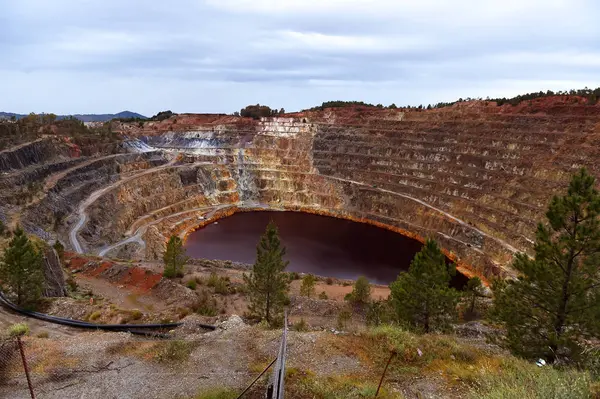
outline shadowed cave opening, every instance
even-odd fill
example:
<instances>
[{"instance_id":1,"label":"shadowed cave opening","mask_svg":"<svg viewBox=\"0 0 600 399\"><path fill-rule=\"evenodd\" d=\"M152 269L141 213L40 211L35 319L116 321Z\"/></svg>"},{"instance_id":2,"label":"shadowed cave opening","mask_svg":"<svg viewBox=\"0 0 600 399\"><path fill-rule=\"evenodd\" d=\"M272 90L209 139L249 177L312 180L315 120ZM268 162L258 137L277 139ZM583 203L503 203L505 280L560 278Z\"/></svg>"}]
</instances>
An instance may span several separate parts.
<instances>
[{"instance_id":1,"label":"shadowed cave opening","mask_svg":"<svg viewBox=\"0 0 600 399\"><path fill-rule=\"evenodd\" d=\"M276 223L281 240L287 249L285 259L290 262L286 270L342 279L355 279L362 275L377 284L388 284L396 279L399 272L407 270L415 254L420 251L422 244L416 240L388 230L371 225L337 218L298 212L255 211L238 213L195 231L188 236L185 245L188 257L227 260L252 264L256 256L256 246L270 219ZM457 272L450 285L461 289L469 278Z\"/></svg>"}]
</instances>

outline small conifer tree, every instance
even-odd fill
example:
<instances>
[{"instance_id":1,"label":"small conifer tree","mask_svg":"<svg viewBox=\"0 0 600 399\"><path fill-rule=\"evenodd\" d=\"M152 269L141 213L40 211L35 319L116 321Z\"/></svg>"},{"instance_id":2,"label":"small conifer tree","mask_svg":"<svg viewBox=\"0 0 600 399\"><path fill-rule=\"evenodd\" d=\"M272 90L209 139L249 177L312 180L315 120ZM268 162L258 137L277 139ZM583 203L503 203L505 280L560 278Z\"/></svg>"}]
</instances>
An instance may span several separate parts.
<instances>
[{"instance_id":1,"label":"small conifer tree","mask_svg":"<svg viewBox=\"0 0 600 399\"><path fill-rule=\"evenodd\" d=\"M316 280L315 276L311 274L308 274L303 277L302 282L300 289L300 294L303 296L310 297L315 294L315 290Z\"/></svg>"},{"instance_id":2,"label":"small conifer tree","mask_svg":"<svg viewBox=\"0 0 600 399\"><path fill-rule=\"evenodd\" d=\"M280 241L276 225L271 221L268 225L257 246L257 258L249 275L244 275L244 280L248 288L250 302L249 307L250 314L272 325L279 323L285 305L288 301L289 280L287 275L284 271L289 262L284 260L286 250Z\"/></svg>"},{"instance_id":3,"label":"small conifer tree","mask_svg":"<svg viewBox=\"0 0 600 399\"><path fill-rule=\"evenodd\" d=\"M447 266L445 257L435 241L428 239L421 250L412 261L408 271L400 273L396 281L390 285L392 299L398 319L408 326L427 333L436 330L445 330L456 317L456 307L460 296L458 292L449 286L451 277L455 272L455 265Z\"/></svg>"},{"instance_id":4,"label":"small conifer tree","mask_svg":"<svg viewBox=\"0 0 600 399\"><path fill-rule=\"evenodd\" d=\"M595 178L582 169L572 178L566 195L553 197L546 214L547 223L538 225L533 258L520 253L514 258L513 267L519 274L518 279L496 284L493 288L495 298L491 316L503 323L507 332L503 343L516 354L533 359L541 357L553 362L560 358L566 360L576 360L581 353L580 343L582 339L600 336L600 195L595 188Z\"/></svg>"},{"instance_id":5,"label":"small conifer tree","mask_svg":"<svg viewBox=\"0 0 600 399\"><path fill-rule=\"evenodd\" d=\"M183 247L183 242L178 236L171 236L169 240L163 257L164 263L164 269L163 276L167 278L179 277L183 277L183 268L189 259L185 254L185 250Z\"/></svg>"},{"instance_id":6,"label":"small conifer tree","mask_svg":"<svg viewBox=\"0 0 600 399\"><path fill-rule=\"evenodd\" d=\"M0 261L0 279L4 285L5 290L13 298L15 303L20 306L34 307L42 295L44 281L43 262L43 258L41 253L29 239L23 230L19 227L17 227L11 240Z\"/></svg>"},{"instance_id":7,"label":"small conifer tree","mask_svg":"<svg viewBox=\"0 0 600 399\"><path fill-rule=\"evenodd\" d=\"M477 302L477 299L484 296L484 288L480 278L478 277L471 277L468 281L465 287L465 298L468 304L468 308L466 309L467 313L471 316L475 315Z\"/></svg>"},{"instance_id":8,"label":"small conifer tree","mask_svg":"<svg viewBox=\"0 0 600 399\"><path fill-rule=\"evenodd\" d=\"M371 286L369 280L363 276L359 276L355 282L353 286L353 291L347 295L347 300L356 305L361 306L365 305L369 303L371 298Z\"/></svg>"}]
</instances>

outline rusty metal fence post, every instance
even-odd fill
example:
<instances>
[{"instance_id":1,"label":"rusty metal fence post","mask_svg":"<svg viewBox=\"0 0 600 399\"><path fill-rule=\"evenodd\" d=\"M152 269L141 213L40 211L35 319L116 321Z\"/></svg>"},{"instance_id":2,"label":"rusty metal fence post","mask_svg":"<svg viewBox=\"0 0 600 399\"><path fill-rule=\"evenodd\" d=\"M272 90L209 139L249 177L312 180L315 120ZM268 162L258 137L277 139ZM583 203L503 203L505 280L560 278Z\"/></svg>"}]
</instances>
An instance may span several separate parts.
<instances>
[{"instance_id":1,"label":"rusty metal fence post","mask_svg":"<svg viewBox=\"0 0 600 399\"><path fill-rule=\"evenodd\" d=\"M393 350L387 362L383 372L376 392L375 397L377 397L379 393L387 371L390 364L393 358L396 354L396 352L397 351Z\"/></svg>"},{"instance_id":2,"label":"rusty metal fence post","mask_svg":"<svg viewBox=\"0 0 600 399\"><path fill-rule=\"evenodd\" d=\"M32 399L35 399L35 395L33 389L30 376L28 367L24 350L22 342L20 337L18 335L16 338L22 360L23 365L30 393Z\"/></svg>"}]
</instances>

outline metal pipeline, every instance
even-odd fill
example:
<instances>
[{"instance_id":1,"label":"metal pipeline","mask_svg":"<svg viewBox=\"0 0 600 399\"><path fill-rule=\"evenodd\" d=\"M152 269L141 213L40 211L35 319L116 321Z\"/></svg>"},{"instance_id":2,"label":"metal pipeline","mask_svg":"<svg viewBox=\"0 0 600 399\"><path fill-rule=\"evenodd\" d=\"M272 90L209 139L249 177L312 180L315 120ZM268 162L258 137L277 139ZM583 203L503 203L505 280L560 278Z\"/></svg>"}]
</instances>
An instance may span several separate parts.
<instances>
[{"instance_id":1,"label":"metal pipeline","mask_svg":"<svg viewBox=\"0 0 600 399\"><path fill-rule=\"evenodd\" d=\"M98 324L53 316L23 309L14 304L7 299L2 291L0 291L0 303L17 313L25 316L52 323L62 325L78 328L92 329L110 331L123 331L130 332L134 334L153 336L167 336L164 334L151 332L143 330L156 329L173 329L184 324L180 322L174 323L138 324ZM211 330L215 330L216 326L200 323L196 323L199 327Z\"/></svg>"}]
</instances>

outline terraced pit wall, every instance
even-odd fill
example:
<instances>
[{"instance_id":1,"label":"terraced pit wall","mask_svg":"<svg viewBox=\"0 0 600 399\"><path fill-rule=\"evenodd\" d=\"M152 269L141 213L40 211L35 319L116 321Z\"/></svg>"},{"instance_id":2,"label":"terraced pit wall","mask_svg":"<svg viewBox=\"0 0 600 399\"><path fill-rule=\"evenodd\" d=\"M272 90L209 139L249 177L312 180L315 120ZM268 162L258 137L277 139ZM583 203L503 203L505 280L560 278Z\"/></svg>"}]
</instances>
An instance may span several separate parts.
<instances>
[{"instance_id":1,"label":"terraced pit wall","mask_svg":"<svg viewBox=\"0 0 600 399\"><path fill-rule=\"evenodd\" d=\"M237 211L263 209L300 211L339 217L372 224L422 240L432 236L467 274L486 276L511 273L509 265L514 251L531 251L537 221L541 221L552 194L564 192L571 175L583 165L600 178L600 106L591 106L566 98L557 98L552 104L530 101L527 106L503 107L477 102L431 111L384 110L353 108L300 113L257 121L222 115L178 115L164 121L143 124L120 124L119 129L129 140L115 153L85 156L59 152L57 156L14 165L0 181L0 186L23 185L27 176L40 180L44 186L43 194L25 206L13 205L8 212L29 224L81 251L114 257L160 259L166 239L173 233L183 237L200 226Z\"/></svg>"},{"instance_id":2,"label":"terraced pit wall","mask_svg":"<svg viewBox=\"0 0 600 399\"><path fill-rule=\"evenodd\" d=\"M506 271L514 251L530 251L537 223L541 220L551 195L565 189L572 173L584 165L598 176L599 135L598 115L572 116L569 106L553 110L554 115L524 114L482 115L481 111L405 113L384 110L372 116L357 110L355 114L339 116L336 112L307 113L290 118L270 118L242 128L222 121L195 124L191 115L189 128L184 117L170 125L138 132L139 138L153 148L184 153L183 164L164 173L168 174L169 194L155 201L143 194L146 199L122 219L124 230L133 219L149 212L156 216L178 213L177 217L154 226L159 232L183 234L206 222L197 218L203 212L193 212L180 217L185 210L228 204L244 207L262 207L320 213L374 224L420 239L432 236L465 268L486 276ZM145 185L151 188L154 176L149 174ZM133 194L128 202L136 202Z\"/></svg>"}]
</instances>

